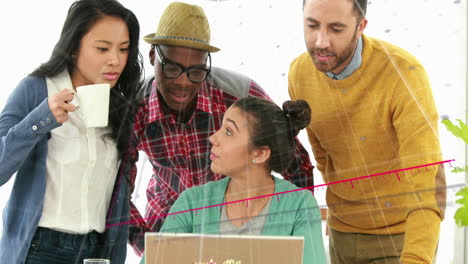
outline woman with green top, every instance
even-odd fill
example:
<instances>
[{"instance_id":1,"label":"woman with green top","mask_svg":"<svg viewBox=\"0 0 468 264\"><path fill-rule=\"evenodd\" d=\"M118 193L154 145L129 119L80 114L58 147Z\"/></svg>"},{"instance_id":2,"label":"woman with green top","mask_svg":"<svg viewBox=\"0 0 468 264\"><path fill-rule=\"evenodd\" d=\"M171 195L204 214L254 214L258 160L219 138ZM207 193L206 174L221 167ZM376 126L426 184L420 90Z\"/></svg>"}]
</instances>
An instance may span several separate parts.
<instances>
[{"instance_id":1,"label":"woman with green top","mask_svg":"<svg viewBox=\"0 0 468 264\"><path fill-rule=\"evenodd\" d=\"M160 232L227 234L304 236L304 247L303 264L326 263L321 231L321 215L315 199L309 190L298 190L296 185L271 175L271 171L282 172L286 170L293 159L296 141L294 139L300 130L307 126L310 121L310 108L304 100L284 102L282 109L272 102L264 99L251 97L238 100L224 114L222 127L209 138L212 145L210 158L212 171L227 176L221 180L191 188L183 192L172 207ZM197 210L191 210L217 204L221 205Z\"/></svg>"}]
</instances>

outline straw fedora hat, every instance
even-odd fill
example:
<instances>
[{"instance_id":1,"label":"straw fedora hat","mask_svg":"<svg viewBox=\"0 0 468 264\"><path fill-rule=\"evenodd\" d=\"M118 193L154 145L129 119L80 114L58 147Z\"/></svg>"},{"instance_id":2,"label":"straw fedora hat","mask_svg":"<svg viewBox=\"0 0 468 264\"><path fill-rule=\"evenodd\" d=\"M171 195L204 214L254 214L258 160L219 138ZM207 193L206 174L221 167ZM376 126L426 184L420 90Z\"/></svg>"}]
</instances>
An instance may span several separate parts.
<instances>
[{"instance_id":1,"label":"straw fedora hat","mask_svg":"<svg viewBox=\"0 0 468 264\"><path fill-rule=\"evenodd\" d=\"M201 7L180 2L173 2L166 8L161 17L156 32L145 36L144 39L147 43L154 44L180 46L203 50L211 52L216 52L221 49L210 45L210 29L206 15Z\"/></svg>"}]
</instances>

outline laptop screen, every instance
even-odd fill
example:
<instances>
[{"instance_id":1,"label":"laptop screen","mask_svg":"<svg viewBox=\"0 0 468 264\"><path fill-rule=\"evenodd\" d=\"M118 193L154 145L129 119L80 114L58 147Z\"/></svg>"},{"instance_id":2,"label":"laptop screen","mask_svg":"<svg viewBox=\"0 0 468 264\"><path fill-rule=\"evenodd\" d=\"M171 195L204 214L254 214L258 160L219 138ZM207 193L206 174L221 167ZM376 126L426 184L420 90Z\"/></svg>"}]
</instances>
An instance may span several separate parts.
<instances>
[{"instance_id":1,"label":"laptop screen","mask_svg":"<svg viewBox=\"0 0 468 264\"><path fill-rule=\"evenodd\" d=\"M174 263L187 264L280 264L288 263L291 264L301 264L303 256L303 247L304 241L303 237L287 236L263 236L235 235L199 234L171 233L155 233L147 232L145 235L145 256L146 264L170 264Z\"/></svg>"}]
</instances>

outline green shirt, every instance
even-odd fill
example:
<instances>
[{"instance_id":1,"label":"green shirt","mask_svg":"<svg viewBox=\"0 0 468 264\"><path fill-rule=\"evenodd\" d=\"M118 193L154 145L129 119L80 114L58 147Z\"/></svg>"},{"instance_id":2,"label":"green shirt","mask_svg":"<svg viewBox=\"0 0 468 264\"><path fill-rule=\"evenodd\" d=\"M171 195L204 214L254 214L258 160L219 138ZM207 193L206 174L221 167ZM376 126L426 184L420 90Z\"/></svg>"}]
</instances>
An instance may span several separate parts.
<instances>
[{"instance_id":1,"label":"green shirt","mask_svg":"<svg viewBox=\"0 0 468 264\"><path fill-rule=\"evenodd\" d=\"M268 213L268 217L263 228L262 235L271 235L300 236L304 237L304 248L303 263L311 264L314 263L326 263L325 253L322 239L321 228L321 215L315 199L310 191L306 190L302 190L272 196L271 204ZM223 203L226 190L230 177L188 189L182 193L171 208L169 214L189 210L186 212L167 216L160 232L193 233L218 234L219 230L221 213L222 206L213 206ZM275 181L275 193L279 193L297 189L297 186L287 181L274 177ZM191 210L197 208L204 208L197 210ZM247 202L242 202L244 207ZM202 207L212 206L208 208Z\"/></svg>"}]
</instances>

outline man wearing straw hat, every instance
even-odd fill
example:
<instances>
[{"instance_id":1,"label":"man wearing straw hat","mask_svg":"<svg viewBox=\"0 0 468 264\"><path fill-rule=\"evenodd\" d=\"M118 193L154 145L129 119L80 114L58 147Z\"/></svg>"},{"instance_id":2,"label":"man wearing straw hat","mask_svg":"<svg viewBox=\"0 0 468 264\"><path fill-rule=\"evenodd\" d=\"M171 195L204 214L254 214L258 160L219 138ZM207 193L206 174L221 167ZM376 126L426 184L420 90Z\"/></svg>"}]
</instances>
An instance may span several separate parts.
<instances>
[{"instance_id":1,"label":"man wearing straw hat","mask_svg":"<svg viewBox=\"0 0 468 264\"><path fill-rule=\"evenodd\" d=\"M132 204L131 218L132 223L130 241L139 255L143 252L144 231L159 231L165 216L181 192L190 187L203 184L209 181L218 180L223 176L211 173L209 155L211 146L208 137L221 127L223 115L229 106L239 98L250 96L270 98L257 84L249 78L233 72L211 66L211 53L220 50L210 44L210 30L207 18L201 7L178 2L174 2L167 7L161 17L156 33L147 35L144 40L152 45L149 54L151 63L154 67L154 77L143 85L140 95L143 100L143 105L138 111L135 122L135 133L136 139L132 144L137 149L145 152L153 167L153 175L147 188L148 204L144 220ZM283 177L302 187L313 186L312 167L307 152L299 143L295 160ZM131 169L132 181L136 180L136 167ZM135 159L139 158L135 150Z\"/></svg>"}]
</instances>

